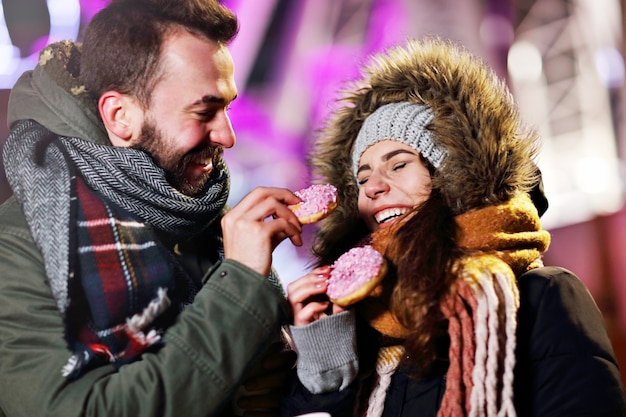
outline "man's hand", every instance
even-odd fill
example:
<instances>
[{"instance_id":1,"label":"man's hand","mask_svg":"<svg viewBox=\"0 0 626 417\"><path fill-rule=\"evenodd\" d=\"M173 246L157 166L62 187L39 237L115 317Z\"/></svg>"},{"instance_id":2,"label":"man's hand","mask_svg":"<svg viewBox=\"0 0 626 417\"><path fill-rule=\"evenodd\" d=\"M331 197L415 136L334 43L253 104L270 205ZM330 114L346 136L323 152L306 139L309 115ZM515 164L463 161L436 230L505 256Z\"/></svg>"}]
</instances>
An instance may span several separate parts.
<instances>
[{"instance_id":1,"label":"man's hand","mask_svg":"<svg viewBox=\"0 0 626 417\"><path fill-rule=\"evenodd\" d=\"M270 346L266 352L258 358L243 384L234 398L234 406L237 415L249 417L274 416L279 416L281 397L285 394L297 356L295 351L285 348L284 342L276 342Z\"/></svg>"},{"instance_id":2,"label":"man's hand","mask_svg":"<svg viewBox=\"0 0 626 417\"><path fill-rule=\"evenodd\" d=\"M257 187L245 197L222 218L221 224L223 229L225 258L235 260L247 266L265 276L269 274L272 262L272 252L284 239L289 238L295 246L301 246L303 242L301 236L302 226L294 214L287 206L299 203L300 199L287 189L267 187Z\"/></svg>"}]
</instances>

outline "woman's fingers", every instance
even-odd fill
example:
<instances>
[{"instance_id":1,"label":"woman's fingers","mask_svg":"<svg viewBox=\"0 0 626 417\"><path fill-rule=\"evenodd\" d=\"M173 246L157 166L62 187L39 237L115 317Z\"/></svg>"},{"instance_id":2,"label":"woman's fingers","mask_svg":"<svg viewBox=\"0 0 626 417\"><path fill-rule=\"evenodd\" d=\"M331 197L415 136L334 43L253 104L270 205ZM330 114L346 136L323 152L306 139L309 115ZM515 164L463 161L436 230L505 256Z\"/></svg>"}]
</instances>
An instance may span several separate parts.
<instances>
[{"instance_id":1,"label":"woman's fingers","mask_svg":"<svg viewBox=\"0 0 626 417\"><path fill-rule=\"evenodd\" d=\"M331 267L325 266L315 269L306 275L290 283L287 287L288 299L292 307L294 319L294 325L299 326L308 324L324 316L329 304L326 294L327 282Z\"/></svg>"}]
</instances>

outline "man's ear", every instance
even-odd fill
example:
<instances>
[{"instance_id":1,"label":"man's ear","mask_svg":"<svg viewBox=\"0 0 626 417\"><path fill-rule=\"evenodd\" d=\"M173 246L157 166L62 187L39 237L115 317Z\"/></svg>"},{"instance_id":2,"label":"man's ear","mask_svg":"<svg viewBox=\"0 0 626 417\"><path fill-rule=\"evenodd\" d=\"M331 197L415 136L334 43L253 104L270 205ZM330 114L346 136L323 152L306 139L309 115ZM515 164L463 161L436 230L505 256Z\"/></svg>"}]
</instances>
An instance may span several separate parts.
<instances>
[{"instance_id":1,"label":"man's ear","mask_svg":"<svg viewBox=\"0 0 626 417\"><path fill-rule=\"evenodd\" d=\"M129 96L115 91L108 91L100 96L98 103L99 111L111 142L113 146L128 147L133 143L135 138L139 136L142 123L138 120L143 113L140 108L137 102Z\"/></svg>"}]
</instances>

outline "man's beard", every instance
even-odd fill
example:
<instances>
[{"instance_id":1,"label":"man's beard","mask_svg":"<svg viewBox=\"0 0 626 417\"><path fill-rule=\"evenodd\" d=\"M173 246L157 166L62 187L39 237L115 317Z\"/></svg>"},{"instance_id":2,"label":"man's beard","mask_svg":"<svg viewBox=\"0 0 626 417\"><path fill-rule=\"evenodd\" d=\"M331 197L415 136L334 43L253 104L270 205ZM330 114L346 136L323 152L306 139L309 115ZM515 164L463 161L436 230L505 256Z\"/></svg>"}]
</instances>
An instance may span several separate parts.
<instances>
[{"instance_id":1,"label":"man's beard","mask_svg":"<svg viewBox=\"0 0 626 417\"><path fill-rule=\"evenodd\" d=\"M155 123L150 119L146 119L143 125L140 137L132 147L138 149L142 150L149 154L158 166L164 170L168 181L171 185L182 193L189 196L196 196L202 192L223 152L223 148L209 145L201 147L196 147L189 152L182 155L173 150L174 139L163 134L161 130L157 128ZM208 160L209 158L212 162L214 168L191 181L190 181L186 174L186 170L188 166L202 160Z\"/></svg>"}]
</instances>

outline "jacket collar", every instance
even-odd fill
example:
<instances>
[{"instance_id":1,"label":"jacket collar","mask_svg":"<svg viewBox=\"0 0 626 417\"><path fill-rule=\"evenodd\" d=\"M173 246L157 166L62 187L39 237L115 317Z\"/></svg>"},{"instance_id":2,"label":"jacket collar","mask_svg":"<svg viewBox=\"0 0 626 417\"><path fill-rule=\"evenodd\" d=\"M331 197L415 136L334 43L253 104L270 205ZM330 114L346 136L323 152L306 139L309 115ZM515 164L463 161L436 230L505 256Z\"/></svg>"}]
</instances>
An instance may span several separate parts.
<instances>
[{"instance_id":1,"label":"jacket collar","mask_svg":"<svg viewBox=\"0 0 626 417\"><path fill-rule=\"evenodd\" d=\"M78 45L69 41L62 41L50 45L41 52L39 62L35 69L24 73L18 80L12 90L9 99L7 119L10 128L19 120L31 119L60 136L77 137L104 145L109 144L108 136L98 114L96 103L87 93L84 87L68 68L80 59L80 49Z\"/></svg>"}]
</instances>

